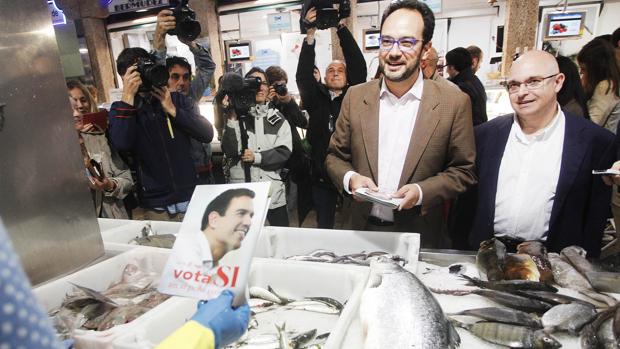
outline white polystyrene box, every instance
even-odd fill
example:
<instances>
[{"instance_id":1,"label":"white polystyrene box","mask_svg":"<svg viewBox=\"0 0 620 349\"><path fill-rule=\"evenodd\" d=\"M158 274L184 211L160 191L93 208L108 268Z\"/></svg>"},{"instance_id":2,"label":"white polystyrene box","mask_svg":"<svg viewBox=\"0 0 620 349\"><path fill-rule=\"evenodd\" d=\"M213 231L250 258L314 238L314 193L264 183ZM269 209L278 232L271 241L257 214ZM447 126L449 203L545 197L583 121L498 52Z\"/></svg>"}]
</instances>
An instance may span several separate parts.
<instances>
[{"instance_id":1,"label":"white polystyrene box","mask_svg":"<svg viewBox=\"0 0 620 349\"><path fill-rule=\"evenodd\" d=\"M285 321L287 330L296 330L301 332L316 328L318 333L331 332L324 348L340 348L347 329L357 315L357 309L368 275L368 270L349 266L336 266L328 264L297 262L272 259L254 258L249 279L250 286L271 287L284 296L296 298L312 296L324 296L333 298L346 304L340 316L321 314L297 310L264 312L257 314L258 329L250 333L252 336L262 333L272 333L276 331L274 323L281 324ZM113 343L116 349L149 349L154 347L186 322L196 312L196 300L176 297L169 302L160 306L157 312L146 314L142 322L132 329L131 333L118 339Z\"/></svg>"},{"instance_id":2,"label":"white polystyrene box","mask_svg":"<svg viewBox=\"0 0 620 349\"><path fill-rule=\"evenodd\" d=\"M141 269L161 273L170 254L170 250L150 247L138 247L64 277L34 288L33 292L46 311L49 311L61 305L67 294L72 293L74 288L71 283L90 288L97 291L102 291L108 288L112 283L121 280L124 267L130 263L137 263ZM156 310L158 306L146 313L141 317L127 324L117 326L105 331L95 331L77 330L73 337L76 341L77 349L86 348L109 348L113 340L124 334L141 321L144 316ZM161 306L170 301L170 299L160 305Z\"/></svg>"},{"instance_id":3,"label":"white polystyrene box","mask_svg":"<svg viewBox=\"0 0 620 349\"><path fill-rule=\"evenodd\" d=\"M280 259L296 255L306 255L318 249L322 249L331 251L338 255L357 253L362 252L383 251L388 253L400 255L408 260L407 269L416 270L419 253L420 241L420 236L416 233L379 232L369 231L339 230L279 227L268 226L263 228L255 250L255 257L274 258Z\"/></svg>"}]
</instances>

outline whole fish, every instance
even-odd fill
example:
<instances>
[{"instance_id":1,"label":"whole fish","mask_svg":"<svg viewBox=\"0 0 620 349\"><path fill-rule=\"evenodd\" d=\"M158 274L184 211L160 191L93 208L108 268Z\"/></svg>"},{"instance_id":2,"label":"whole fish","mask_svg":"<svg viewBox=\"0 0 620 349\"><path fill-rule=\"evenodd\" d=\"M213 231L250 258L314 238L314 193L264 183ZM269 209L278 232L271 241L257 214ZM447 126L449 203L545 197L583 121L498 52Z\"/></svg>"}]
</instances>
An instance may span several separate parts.
<instances>
[{"instance_id":1,"label":"whole fish","mask_svg":"<svg viewBox=\"0 0 620 349\"><path fill-rule=\"evenodd\" d=\"M555 281L558 285L575 290L597 301L613 306L617 301L612 297L596 292L586 278L581 274L569 263L564 260L557 253L549 253L548 256L551 263Z\"/></svg>"},{"instance_id":2,"label":"whole fish","mask_svg":"<svg viewBox=\"0 0 620 349\"><path fill-rule=\"evenodd\" d=\"M469 277L465 275L460 276L468 281L473 285L483 288L498 290L499 291L512 292L520 290L534 290L541 291L558 292L557 288L554 287L548 284L536 281L524 280L511 280L489 281L483 281L479 279Z\"/></svg>"},{"instance_id":3,"label":"whole fish","mask_svg":"<svg viewBox=\"0 0 620 349\"><path fill-rule=\"evenodd\" d=\"M550 263L547 257L547 249L541 241L525 241L517 246L517 253L530 255L538 269L540 274L540 281L546 283L553 282L553 277L552 268Z\"/></svg>"},{"instance_id":4,"label":"whole fish","mask_svg":"<svg viewBox=\"0 0 620 349\"><path fill-rule=\"evenodd\" d=\"M290 343L288 339L288 337L285 330L285 323L283 323L280 327L276 324L274 324L276 328L279 347L279 349L291 349Z\"/></svg>"},{"instance_id":5,"label":"whole fish","mask_svg":"<svg viewBox=\"0 0 620 349\"><path fill-rule=\"evenodd\" d=\"M460 345L460 338L456 330L444 314L439 304L432 294L416 276L402 267L393 260L383 257L376 257L371 261L369 278L360 303L360 319L365 332L364 347L376 349L387 348L410 348L423 349L455 348Z\"/></svg>"},{"instance_id":6,"label":"whole fish","mask_svg":"<svg viewBox=\"0 0 620 349\"><path fill-rule=\"evenodd\" d=\"M591 306L595 306L592 303L576 298L555 292L543 291L525 290L515 291L515 294L522 296L539 300L548 303L552 305L564 304L575 303L580 303Z\"/></svg>"},{"instance_id":7,"label":"whole fish","mask_svg":"<svg viewBox=\"0 0 620 349\"><path fill-rule=\"evenodd\" d=\"M573 335L577 335L583 326L592 321L597 314L595 308L581 303L571 303L569 304L560 304L555 306L544 314L541 319L545 332L566 331Z\"/></svg>"},{"instance_id":8,"label":"whole fish","mask_svg":"<svg viewBox=\"0 0 620 349\"><path fill-rule=\"evenodd\" d=\"M582 247L576 246L570 246L563 249L559 254L567 261L579 272L583 275L587 272L596 271L594 268L586 258L586 251Z\"/></svg>"},{"instance_id":9,"label":"whole fish","mask_svg":"<svg viewBox=\"0 0 620 349\"><path fill-rule=\"evenodd\" d=\"M597 335L598 340L599 344L599 348L604 349L620 349L620 344L614 335L613 330L613 319L608 319L600 326Z\"/></svg>"},{"instance_id":10,"label":"whole fish","mask_svg":"<svg viewBox=\"0 0 620 349\"><path fill-rule=\"evenodd\" d=\"M490 342L512 348L556 349L561 347L561 344L554 338L546 333L542 330L533 330L526 327L490 322L480 322L472 324L457 323L459 326L468 330L478 337Z\"/></svg>"},{"instance_id":11,"label":"whole fish","mask_svg":"<svg viewBox=\"0 0 620 349\"><path fill-rule=\"evenodd\" d=\"M529 280L538 282L540 279L540 273L531 256L526 254L507 254L505 260L504 269L504 279L509 280Z\"/></svg>"},{"instance_id":12,"label":"whole fish","mask_svg":"<svg viewBox=\"0 0 620 349\"><path fill-rule=\"evenodd\" d=\"M506 253L505 245L500 241L494 238L481 242L476 258L476 264L481 273L483 273L489 281L503 280L503 270Z\"/></svg>"},{"instance_id":13,"label":"whole fish","mask_svg":"<svg viewBox=\"0 0 620 349\"><path fill-rule=\"evenodd\" d=\"M294 299L291 299L283 296L275 291L272 287L268 285L268 291L274 295L279 299L280 299L280 304L284 305L294 301Z\"/></svg>"},{"instance_id":14,"label":"whole fish","mask_svg":"<svg viewBox=\"0 0 620 349\"><path fill-rule=\"evenodd\" d=\"M263 288L257 286L253 286L249 288L250 297L253 298L258 298L277 304L281 304L282 300L277 296L271 292Z\"/></svg>"},{"instance_id":15,"label":"whole fish","mask_svg":"<svg viewBox=\"0 0 620 349\"><path fill-rule=\"evenodd\" d=\"M598 332L603 323L612 318L615 314L619 307L618 303L617 305L608 308L597 314L594 320L588 324L583 327L580 334L581 349L596 349L600 348L601 343L601 339L597 335Z\"/></svg>"},{"instance_id":16,"label":"whole fish","mask_svg":"<svg viewBox=\"0 0 620 349\"><path fill-rule=\"evenodd\" d=\"M596 290L600 292L620 293L620 273L614 272L601 272L593 271L591 272L586 272L585 275L587 279L593 287Z\"/></svg>"},{"instance_id":17,"label":"whole fish","mask_svg":"<svg viewBox=\"0 0 620 349\"><path fill-rule=\"evenodd\" d=\"M294 337L290 340L289 346L295 349L303 348L303 347L315 338L317 331L318 330L314 329L300 334Z\"/></svg>"},{"instance_id":18,"label":"whole fish","mask_svg":"<svg viewBox=\"0 0 620 349\"><path fill-rule=\"evenodd\" d=\"M332 298L328 297L307 297L304 299L321 302L329 305L341 311L344 307L344 305L338 301Z\"/></svg>"},{"instance_id":19,"label":"whole fish","mask_svg":"<svg viewBox=\"0 0 620 349\"><path fill-rule=\"evenodd\" d=\"M540 319L535 315L517 310L513 309L494 307L489 307L485 308L469 309L449 315L459 315L474 316L489 321L524 326L536 329L541 329L542 325Z\"/></svg>"}]
</instances>

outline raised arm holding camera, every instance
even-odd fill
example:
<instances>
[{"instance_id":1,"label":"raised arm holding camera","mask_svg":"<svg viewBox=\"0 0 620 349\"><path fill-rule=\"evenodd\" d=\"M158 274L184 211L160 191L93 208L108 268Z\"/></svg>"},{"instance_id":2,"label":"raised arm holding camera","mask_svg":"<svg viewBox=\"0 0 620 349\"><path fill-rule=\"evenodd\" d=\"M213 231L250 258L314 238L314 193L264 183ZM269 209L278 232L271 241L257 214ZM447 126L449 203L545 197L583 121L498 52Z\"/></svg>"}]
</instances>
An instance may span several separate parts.
<instances>
[{"instance_id":1,"label":"raised arm holding camera","mask_svg":"<svg viewBox=\"0 0 620 349\"><path fill-rule=\"evenodd\" d=\"M157 16L157 24L153 41L153 53L159 64L165 64L168 69L169 77L167 86L169 90L181 93L188 97L198 111L198 104L204 92L209 86L216 66L208 49L197 43L195 39L200 33L200 24L196 21L194 13L185 1L172 10L166 9L159 12ZM198 177L198 184L204 184L213 183L211 168L211 145L191 138L191 153ZM166 34L176 35L181 42L188 46L193 55L196 66L196 76L192 77L190 63L183 57L167 57L167 50L165 40Z\"/></svg>"},{"instance_id":2,"label":"raised arm holding camera","mask_svg":"<svg viewBox=\"0 0 620 349\"><path fill-rule=\"evenodd\" d=\"M136 158L138 165L137 171L139 183L138 190L141 207L146 208L144 219L163 220L182 220L196 183L196 174L190 154L190 139L193 138L201 142L208 143L213 139L213 128L207 120L197 114L190 100L179 92L170 92L167 86L169 75L166 67L155 63L153 57L142 48L127 48L122 51L117 60L117 70L123 78L123 90L122 101L113 102L109 117L109 136L112 143L119 151L131 151Z\"/></svg>"},{"instance_id":3,"label":"raised arm holding camera","mask_svg":"<svg viewBox=\"0 0 620 349\"><path fill-rule=\"evenodd\" d=\"M329 1L308 0L304 6L306 10L302 24L302 28L307 34L302 46L297 69L296 78L303 105L309 114L308 137L312 150L312 169L314 181L312 191L313 201L317 212L318 228L334 228L334 221L338 191L329 178L324 165L330 139L339 114L342 101L349 87L366 81L367 71L365 59L351 32L342 23L338 25L338 17L342 22L342 18L348 16L346 12L347 1L340 1L339 15L335 15ZM334 60L330 63L325 72L325 85L315 79L315 43L314 36L316 29L325 29L330 26L338 26L337 34L341 45L345 61Z\"/></svg>"}]
</instances>

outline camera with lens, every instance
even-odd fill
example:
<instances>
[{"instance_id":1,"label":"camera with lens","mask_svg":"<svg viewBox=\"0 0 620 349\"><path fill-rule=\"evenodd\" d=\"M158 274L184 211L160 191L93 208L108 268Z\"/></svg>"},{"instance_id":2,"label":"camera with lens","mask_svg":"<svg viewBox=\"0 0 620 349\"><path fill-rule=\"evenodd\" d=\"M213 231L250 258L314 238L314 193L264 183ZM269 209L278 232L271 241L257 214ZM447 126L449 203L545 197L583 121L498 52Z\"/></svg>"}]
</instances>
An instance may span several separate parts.
<instances>
[{"instance_id":1,"label":"camera with lens","mask_svg":"<svg viewBox=\"0 0 620 349\"><path fill-rule=\"evenodd\" d=\"M216 99L221 100L226 95L228 96L231 106L240 118L246 115L252 106L256 105L256 94L261 85L261 79L257 77L242 78L241 75L233 73L227 73L223 76Z\"/></svg>"},{"instance_id":2,"label":"camera with lens","mask_svg":"<svg viewBox=\"0 0 620 349\"><path fill-rule=\"evenodd\" d=\"M278 95L282 96L286 96L288 93L287 87L285 83L283 82L273 83L273 86L274 90Z\"/></svg>"},{"instance_id":3,"label":"camera with lens","mask_svg":"<svg viewBox=\"0 0 620 349\"><path fill-rule=\"evenodd\" d=\"M168 35L175 35L182 39L189 41L195 40L201 34L201 25L196 19L196 13L189 7L188 2L190 0L180 0L175 8L172 9L176 24L175 28L168 31Z\"/></svg>"},{"instance_id":4,"label":"camera with lens","mask_svg":"<svg viewBox=\"0 0 620 349\"><path fill-rule=\"evenodd\" d=\"M139 89L139 92L147 92L151 91L155 87L162 87L167 86L169 75L168 69L164 65L160 65L156 64L154 60L150 58L142 58L138 60L136 65L137 69L136 69L140 76L142 83Z\"/></svg>"},{"instance_id":5,"label":"camera with lens","mask_svg":"<svg viewBox=\"0 0 620 349\"><path fill-rule=\"evenodd\" d=\"M351 9L350 0L304 0L304 2L301 13L300 25L301 33L305 34L309 28L315 27L320 30L338 26L340 20L349 17L351 13ZM312 23L308 23L304 20L308 10L314 7L317 11L316 22ZM339 5L338 9L334 8L335 3Z\"/></svg>"}]
</instances>

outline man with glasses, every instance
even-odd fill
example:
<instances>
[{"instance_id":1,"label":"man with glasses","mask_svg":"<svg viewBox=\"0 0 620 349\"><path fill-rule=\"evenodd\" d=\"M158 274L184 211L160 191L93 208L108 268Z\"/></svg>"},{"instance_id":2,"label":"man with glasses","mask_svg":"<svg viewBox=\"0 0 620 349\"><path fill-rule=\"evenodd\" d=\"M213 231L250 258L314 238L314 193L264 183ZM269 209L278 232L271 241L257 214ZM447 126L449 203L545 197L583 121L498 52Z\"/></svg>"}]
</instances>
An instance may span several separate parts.
<instances>
[{"instance_id":1,"label":"man with glasses","mask_svg":"<svg viewBox=\"0 0 620 349\"><path fill-rule=\"evenodd\" d=\"M347 227L360 230L416 232L421 234L422 247L436 248L447 245L442 241L443 221L443 203L461 193L475 183L474 166L475 150L471 117L471 108L468 97L456 89L450 88L431 80L423 80L419 61L430 47L434 25L434 15L427 5L420 1L403 0L390 3L382 18L379 61L384 78L350 88L343 101L341 113L336 124L336 130L331 140L326 161L327 169L333 182L342 191L354 193L358 190L367 190L402 199L398 209L362 201L354 194L353 200L345 200L348 209Z\"/></svg>"},{"instance_id":2,"label":"man with glasses","mask_svg":"<svg viewBox=\"0 0 620 349\"><path fill-rule=\"evenodd\" d=\"M552 55L542 51L530 51L520 56L514 63L506 84L514 114L499 117L476 128L477 168L479 181L477 196L477 208L469 241L472 247L477 247L481 241L496 237L504 242L511 251L522 241L535 240L543 241L548 250L558 252L566 246L578 245L586 249L588 257L597 257L600 253L602 236L609 207L610 191L599 177L591 175L593 170L610 168L615 150L614 134L582 118L562 111L555 98L565 79Z\"/></svg>"}]
</instances>

